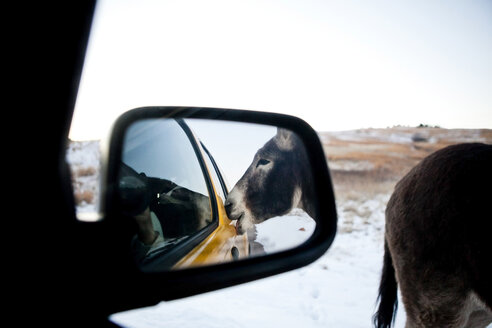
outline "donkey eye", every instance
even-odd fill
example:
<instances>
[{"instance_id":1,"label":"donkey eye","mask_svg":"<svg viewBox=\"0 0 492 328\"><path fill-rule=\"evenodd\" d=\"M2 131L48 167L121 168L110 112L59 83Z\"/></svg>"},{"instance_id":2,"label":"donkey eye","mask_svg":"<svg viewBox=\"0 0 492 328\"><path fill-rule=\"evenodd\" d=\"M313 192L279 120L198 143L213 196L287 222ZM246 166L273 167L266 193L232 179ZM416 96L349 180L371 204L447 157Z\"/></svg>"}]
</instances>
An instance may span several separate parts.
<instances>
[{"instance_id":1,"label":"donkey eye","mask_svg":"<svg viewBox=\"0 0 492 328\"><path fill-rule=\"evenodd\" d=\"M257 164L256 167L257 167L261 165L266 165L270 163L270 161L265 159L260 159Z\"/></svg>"}]
</instances>

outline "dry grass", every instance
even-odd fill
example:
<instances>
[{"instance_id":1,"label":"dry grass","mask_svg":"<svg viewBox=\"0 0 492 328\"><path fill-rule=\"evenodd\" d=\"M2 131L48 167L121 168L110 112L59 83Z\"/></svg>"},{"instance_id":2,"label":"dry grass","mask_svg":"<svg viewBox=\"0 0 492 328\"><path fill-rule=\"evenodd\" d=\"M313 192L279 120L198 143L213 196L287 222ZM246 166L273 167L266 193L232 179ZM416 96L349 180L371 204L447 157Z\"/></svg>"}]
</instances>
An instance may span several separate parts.
<instances>
[{"instance_id":1,"label":"dry grass","mask_svg":"<svg viewBox=\"0 0 492 328\"><path fill-rule=\"evenodd\" d=\"M85 190L81 191L75 191L74 194L74 198L76 205L80 205L85 203L88 204L92 204L94 201L94 192L89 190Z\"/></svg>"},{"instance_id":2,"label":"dry grass","mask_svg":"<svg viewBox=\"0 0 492 328\"><path fill-rule=\"evenodd\" d=\"M492 130L490 129L484 129L480 130L480 137L486 140L486 143L492 143Z\"/></svg>"},{"instance_id":3,"label":"dry grass","mask_svg":"<svg viewBox=\"0 0 492 328\"><path fill-rule=\"evenodd\" d=\"M80 167L82 168L77 168L73 174L77 177L81 177L94 176L96 175L97 171L95 167Z\"/></svg>"},{"instance_id":4,"label":"dry grass","mask_svg":"<svg viewBox=\"0 0 492 328\"><path fill-rule=\"evenodd\" d=\"M74 200L77 206L82 206L95 203L97 196L97 190L98 175L99 173L96 167L72 166L71 169L71 177L72 185L74 192Z\"/></svg>"},{"instance_id":5,"label":"dry grass","mask_svg":"<svg viewBox=\"0 0 492 328\"><path fill-rule=\"evenodd\" d=\"M344 200L369 199L377 194L390 194L396 183L413 167L425 157L437 150L449 145L462 142L483 142L492 144L492 130L472 130L456 129L452 130L435 128L405 128L399 127L386 129L370 129L354 131L352 135L346 133L342 138L341 134L325 132L320 134L333 181L336 197Z\"/></svg>"}]
</instances>

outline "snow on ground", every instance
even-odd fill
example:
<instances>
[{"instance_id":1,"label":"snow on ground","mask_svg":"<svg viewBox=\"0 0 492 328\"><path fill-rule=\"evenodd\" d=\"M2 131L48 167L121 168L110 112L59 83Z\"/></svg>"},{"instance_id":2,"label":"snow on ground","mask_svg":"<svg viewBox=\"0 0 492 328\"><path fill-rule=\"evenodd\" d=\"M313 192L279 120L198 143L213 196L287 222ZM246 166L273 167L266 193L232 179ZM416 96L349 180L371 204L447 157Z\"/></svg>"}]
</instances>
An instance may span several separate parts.
<instances>
[{"instance_id":1,"label":"snow on ground","mask_svg":"<svg viewBox=\"0 0 492 328\"><path fill-rule=\"evenodd\" d=\"M417 141L423 141L433 143L444 141L451 143L470 142L484 142L486 143L490 141L490 132L482 133L486 130L474 129L449 129L428 127L416 128L400 126L386 129L371 129L373 128L320 133L321 139L336 139L345 141L378 142L385 142L401 144L406 144Z\"/></svg>"},{"instance_id":2,"label":"snow on ground","mask_svg":"<svg viewBox=\"0 0 492 328\"><path fill-rule=\"evenodd\" d=\"M152 327L266 327L370 327L374 311L380 272L382 264L383 244L384 208L389 196L382 194L356 204L361 215L354 215L354 201L338 204L339 220L339 231L332 246L324 256L308 266L289 272L242 285L184 299L168 302L163 302L155 306L116 314L111 319L122 326L143 328ZM398 313L396 327L404 327L404 312L401 308ZM308 223L305 216L301 214L299 222ZM258 228L260 238L266 227ZM299 215L298 211L291 216Z\"/></svg>"},{"instance_id":3,"label":"snow on ground","mask_svg":"<svg viewBox=\"0 0 492 328\"><path fill-rule=\"evenodd\" d=\"M313 233L315 228L315 221L308 216L305 212L299 209L295 209L287 215L272 218L268 220L256 225L257 234L256 241L262 244L266 253L271 253L283 251L300 245L304 242L308 240Z\"/></svg>"},{"instance_id":4,"label":"snow on ground","mask_svg":"<svg viewBox=\"0 0 492 328\"><path fill-rule=\"evenodd\" d=\"M221 290L170 302L163 302L155 306L114 314L111 319L122 326L134 328L161 327L228 327L286 327L345 327L350 328L371 327L375 307L383 256L384 210L391 191L377 180L378 186L352 184L353 180L342 175L340 181L348 183L337 191L338 232L330 249L320 258L308 266L282 274ZM474 130L412 129L402 127L385 130L371 129L341 132L319 135L324 144L335 140L350 141L350 148L343 144L326 149L338 155L351 152L375 150L373 161L387 145L378 143L410 144L418 139L427 141L426 145L442 142L484 141L490 143L490 130L486 135ZM313 221L302 211L296 210L285 217L275 218L257 225L258 239L264 246L267 252L278 251L301 243L310 236L314 228ZM67 154L67 159L71 165L79 195L78 211L93 211L89 196L98 197L99 170L97 154L99 145L95 142L71 144ZM339 156L336 161L330 161L330 169L359 172L374 170L375 166L370 157L355 158ZM396 327L404 327L405 314L401 300L396 320ZM405 158L408 154L402 153L400 157ZM360 192L361 187L369 192ZM281 235L289 238L277 238Z\"/></svg>"}]
</instances>

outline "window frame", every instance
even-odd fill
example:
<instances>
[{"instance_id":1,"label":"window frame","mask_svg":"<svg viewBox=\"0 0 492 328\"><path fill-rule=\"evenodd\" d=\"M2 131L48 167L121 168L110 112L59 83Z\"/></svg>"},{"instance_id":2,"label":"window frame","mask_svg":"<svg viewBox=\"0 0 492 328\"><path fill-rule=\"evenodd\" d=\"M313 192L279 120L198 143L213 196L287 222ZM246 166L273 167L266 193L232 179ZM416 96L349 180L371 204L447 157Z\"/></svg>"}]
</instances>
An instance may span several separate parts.
<instances>
[{"instance_id":1,"label":"window frame","mask_svg":"<svg viewBox=\"0 0 492 328\"><path fill-rule=\"evenodd\" d=\"M199 163L207 188L209 195L211 210L212 222L206 226L192 234L184 240L178 242L170 248L163 247L161 251L158 249L152 251L150 257L146 257L138 266L141 271L146 272L161 272L169 268L169 269L192 251L197 246L218 228L219 224L218 209L217 201L215 192L212 186L211 178L209 175L203 154L200 149L199 143L191 130L184 120L180 119L174 119L183 130L192 146L196 157Z\"/></svg>"},{"instance_id":2,"label":"window frame","mask_svg":"<svg viewBox=\"0 0 492 328\"><path fill-rule=\"evenodd\" d=\"M203 143L204 142L199 141L200 144L205 153L205 156L208 156L213 167L212 166L211 170L213 169L215 172L218 178L220 185L221 189L223 192L226 198L227 198L229 192L227 186L220 170L214 158L210 152L207 148ZM224 201L225 203L225 198Z\"/></svg>"}]
</instances>

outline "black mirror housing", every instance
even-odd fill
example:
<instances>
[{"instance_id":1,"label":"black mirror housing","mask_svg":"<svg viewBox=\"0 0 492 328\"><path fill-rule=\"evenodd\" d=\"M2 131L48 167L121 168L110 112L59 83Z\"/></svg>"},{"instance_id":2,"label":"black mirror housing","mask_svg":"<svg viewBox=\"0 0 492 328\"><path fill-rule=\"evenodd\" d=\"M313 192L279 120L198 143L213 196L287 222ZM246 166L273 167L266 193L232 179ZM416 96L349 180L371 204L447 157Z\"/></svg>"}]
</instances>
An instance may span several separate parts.
<instances>
[{"instance_id":1,"label":"black mirror housing","mask_svg":"<svg viewBox=\"0 0 492 328\"><path fill-rule=\"evenodd\" d=\"M107 143L107 148L103 155L103 173L101 207L103 221L119 234L116 239L122 242L130 234L131 224L122 221L118 205L118 173L120 168L123 145L126 132L132 124L140 120L161 118L166 119L202 119L250 123L275 126L293 131L304 143L313 175L314 191L318 206L318 215L314 231L307 241L294 248L263 256L247 258L243 260L175 271L145 273L132 266L131 261L124 261L131 272L128 283L134 285L134 289L142 290L134 300L129 300L120 310L130 309L133 303L139 306L151 305L162 300L173 300L243 283L299 268L313 262L326 252L334 240L337 224L337 216L333 188L323 149L317 134L307 123L296 117L281 114L243 110L191 107L143 107L128 111L117 119ZM123 247L120 252L130 252L127 248ZM126 256L121 255L122 260Z\"/></svg>"}]
</instances>

